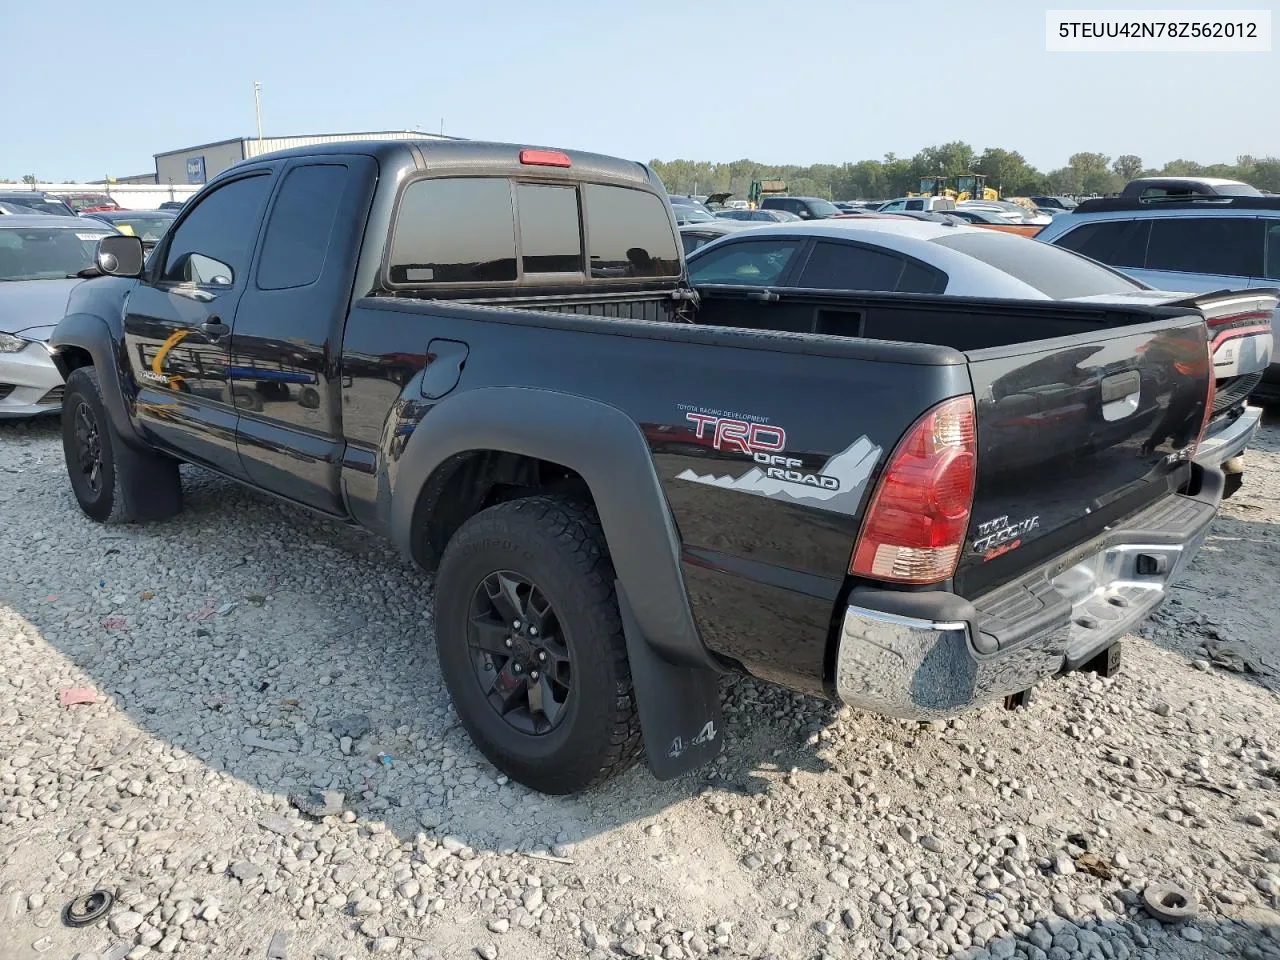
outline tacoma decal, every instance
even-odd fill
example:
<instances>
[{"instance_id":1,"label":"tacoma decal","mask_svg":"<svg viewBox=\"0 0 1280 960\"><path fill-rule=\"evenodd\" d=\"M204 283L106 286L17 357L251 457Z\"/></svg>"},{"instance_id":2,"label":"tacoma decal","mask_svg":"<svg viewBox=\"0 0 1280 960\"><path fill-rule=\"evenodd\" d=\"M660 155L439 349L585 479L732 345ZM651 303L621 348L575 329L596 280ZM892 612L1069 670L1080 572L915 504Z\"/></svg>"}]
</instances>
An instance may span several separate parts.
<instances>
[{"instance_id":1,"label":"tacoma decal","mask_svg":"<svg viewBox=\"0 0 1280 960\"><path fill-rule=\"evenodd\" d=\"M972 548L974 552L984 554L984 562L1015 549L1021 545L1021 536L1040 527L1038 515L1011 522L1008 516L1004 515L977 525L975 537Z\"/></svg>"},{"instance_id":2,"label":"tacoma decal","mask_svg":"<svg viewBox=\"0 0 1280 960\"><path fill-rule=\"evenodd\" d=\"M700 475L688 469L677 475L676 479L778 499L813 502L843 513L856 514L867 481L880 458L881 449L863 435L847 449L829 459L819 471L806 470L799 459L765 450L750 450L757 465L738 477L709 474ZM779 428L768 428L776 430L780 437L785 438L785 433Z\"/></svg>"}]
</instances>

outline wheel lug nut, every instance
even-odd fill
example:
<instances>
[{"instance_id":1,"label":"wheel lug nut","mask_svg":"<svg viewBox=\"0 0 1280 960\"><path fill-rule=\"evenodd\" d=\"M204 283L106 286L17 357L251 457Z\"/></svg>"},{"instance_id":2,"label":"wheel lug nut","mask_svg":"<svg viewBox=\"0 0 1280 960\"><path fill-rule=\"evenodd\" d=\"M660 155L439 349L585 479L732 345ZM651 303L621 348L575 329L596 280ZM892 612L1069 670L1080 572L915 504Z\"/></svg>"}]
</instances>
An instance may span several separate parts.
<instances>
[{"instance_id":1,"label":"wheel lug nut","mask_svg":"<svg viewBox=\"0 0 1280 960\"><path fill-rule=\"evenodd\" d=\"M547 658L547 655L545 651L538 651L537 657L540 662L545 662Z\"/></svg>"},{"instance_id":2,"label":"wheel lug nut","mask_svg":"<svg viewBox=\"0 0 1280 960\"><path fill-rule=\"evenodd\" d=\"M530 626L529 630L530 636L537 636L538 632L537 627Z\"/></svg>"},{"instance_id":3,"label":"wheel lug nut","mask_svg":"<svg viewBox=\"0 0 1280 960\"><path fill-rule=\"evenodd\" d=\"M513 672L517 674L521 673L522 669L521 665L517 663L513 665Z\"/></svg>"},{"instance_id":4,"label":"wheel lug nut","mask_svg":"<svg viewBox=\"0 0 1280 960\"><path fill-rule=\"evenodd\" d=\"M539 672L535 670L530 672L530 679L536 681L539 679Z\"/></svg>"},{"instance_id":5,"label":"wheel lug nut","mask_svg":"<svg viewBox=\"0 0 1280 960\"><path fill-rule=\"evenodd\" d=\"M513 642L512 638L508 637L504 640L505 646L509 648L513 646Z\"/></svg>"},{"instance_id":6,"label":"wheel lug nut","mask_svg":"<svg viewBox=\"0 0 1280 960\"><path fill-rule=\"evenodd\" d=\"M519 630L521 627L521 621L517 619L512 622L512 629Z\"/></svg>"}]
</instances>

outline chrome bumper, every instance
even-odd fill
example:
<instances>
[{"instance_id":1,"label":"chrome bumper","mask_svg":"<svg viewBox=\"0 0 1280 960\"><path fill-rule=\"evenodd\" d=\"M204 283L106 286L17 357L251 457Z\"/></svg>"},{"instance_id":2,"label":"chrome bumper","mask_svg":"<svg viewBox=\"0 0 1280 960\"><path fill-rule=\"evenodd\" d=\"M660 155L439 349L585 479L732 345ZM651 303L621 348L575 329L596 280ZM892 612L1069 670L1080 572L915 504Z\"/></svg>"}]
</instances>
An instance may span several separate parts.
<instances>
[{"instance_id":1,"label":"chrome bumper","mask_svg":"<svg viewBox=\"0 0 1280 960\"><path fill-rule=\"evenodd\" d=\"M1246 406L1244 412L1224 429L1204 438L1197 449L1195 461L1202 465L1216 467L1244 452L1259 430L1262 412L1258 407Z\"/></svg>"},{"instance_id":2,"label":"chrome bumper","mask_svg":"<svg viewBox=\"0 0 1280 960\"><path fill-rule=\"evenodd\" d=\"M1158 511L1150 510L1097 541L1097 549L1050 576L1051 564L1015 584L1001 587L970 605L949 594L937 594L949 609L969 608L969 615L934 619L906 616L865 605L849 604L841 626L834 678L837 696L846 704L878 714L921 720L944 717L1029 688L1040 681L1083 665L1142 620L1161 600L1204 543L1222 491L1221 473L1215 471L1215 488L1199 498L1178 497ZM1051 620L1029 636L1017 634L1018 621L1043 620L1047 611ZM1017 638L1005 642L988 630L994 622L1013 627ZM892 599L893 595L874 590L865 596Z\"/></svg>"}]
</instances>

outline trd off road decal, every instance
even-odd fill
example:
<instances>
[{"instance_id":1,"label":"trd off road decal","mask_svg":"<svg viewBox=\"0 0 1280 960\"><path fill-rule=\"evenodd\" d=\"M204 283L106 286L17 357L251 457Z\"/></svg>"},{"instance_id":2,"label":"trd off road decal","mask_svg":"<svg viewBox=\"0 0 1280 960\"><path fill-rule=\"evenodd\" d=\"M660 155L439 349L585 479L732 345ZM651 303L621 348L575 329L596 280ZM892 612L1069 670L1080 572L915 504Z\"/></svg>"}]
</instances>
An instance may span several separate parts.
<instances>
[{"instance_id":1,"label":"trd off road decal","mask_svg":"<svg viewBox=\"0 0 1280 960\"><path fill-rule=\"evenodd\" d=\"M807 502L844 513L857 514L866 483L883 451L864 435L845 450L830 458L817 472L805 467L801 459L785 454L786 430L781 427L739 416L725 417L718 412L682 407L687 420L695 425L695 438L718 449L750 454L756 465L739 476L707 474L702 475L688 469L677 475L676 479L777 499Z\"/></svg>"}]
</instances>

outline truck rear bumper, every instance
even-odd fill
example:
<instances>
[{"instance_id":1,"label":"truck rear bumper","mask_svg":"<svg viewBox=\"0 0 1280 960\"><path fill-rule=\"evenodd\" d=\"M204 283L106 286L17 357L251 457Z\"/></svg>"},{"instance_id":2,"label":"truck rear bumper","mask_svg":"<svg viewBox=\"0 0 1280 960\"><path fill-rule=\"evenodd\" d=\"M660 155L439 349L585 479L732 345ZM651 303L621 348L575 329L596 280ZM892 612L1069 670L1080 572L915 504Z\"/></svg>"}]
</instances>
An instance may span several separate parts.
<instances>
[{"instance_id":1,"label":"truck rear bumper","mask_svg":"<svg viewBox=\"0 0 1280 960\"><path fill-rule=\"evenodd\" d=\"M1244 452L1256 435L1259 429L1262 412L1260 408L1246 405L1243 413L1223 429L1205 437L1197 449L1195 460L1202 465L1216 467Z\"/></svg>"},{"instance_id":2,"label":"truck rear bumper","mask_svg":"<svg viewBox=\"0 0 1280 960\"><path fill-rule=\"evenodd\" d=\"M834 679L836 695L844 703L879 714L922 720L952 715L979 704L1025 690L1042 680L1080 667L1137 624L1158 605L1203 544L1223 492L1223 473L1213 468L1203 470L1199 494L1167 498L1091 542L972 602L947 592L907 594L880 590L854 591L841 623Z\"/></svg>"}]
</instances>

